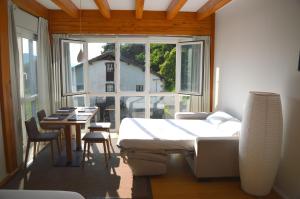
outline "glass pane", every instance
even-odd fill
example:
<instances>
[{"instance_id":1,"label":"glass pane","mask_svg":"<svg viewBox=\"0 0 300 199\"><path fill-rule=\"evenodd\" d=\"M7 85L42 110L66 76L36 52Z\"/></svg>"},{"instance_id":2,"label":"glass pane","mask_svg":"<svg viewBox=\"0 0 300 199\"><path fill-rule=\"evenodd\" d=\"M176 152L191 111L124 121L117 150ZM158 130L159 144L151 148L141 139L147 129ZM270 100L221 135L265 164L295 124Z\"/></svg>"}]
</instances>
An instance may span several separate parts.
<instances>
[{"instance_id":1,"label":"glass pane","mask_svg":"<svg viewBox=\"0 0 300 199\"><path fill-rule=\"evenodd\" d=\"M115 127L115 97L103 97L94 96L90 97L90 105L92 106L96 106L99 108L97 113L96 122L111 122L111 128L114 129Z\"/></svg>"},{"instance_id":2,"label":"glass pane","mask_svg":"<svg viewBox=\"0 0 300 199\"><path fill-rule=\"evenodd\" d=\"M183 91L201 93L201 89L202 85L201 86L202 78L202 65L201 61L202 51L202 46L199 44L192 44L190 45L183 45L181 48L181 91Z\"/></svg>"},{"instance_id":3,"label":"glass pane","mask_svg":"<svg viewBox=\"0 0 300 199\"><path fill-rule=\"evenodd\" d=\"M24 91L24 96L27 97L37 94L37 50L36 52L37 45L36 41L34 41L30 39L22 38L22 53L23 71Z\"/></svg>"},{"instance_id":4,"label":"glass pane","mask_svg":"<svg viewBox=\"0 0 300 199\"><path fill-rule=\"evenodd\" d=\"M133 91L140 92L144 91L145 79L145 45L143 44L129 44L125 43L127 44L121 44L120 49L120 87L122 91Z\"/></svg>"},{"instance_id":5,"label":"glass pane","mask_svg":"<svg viewBox=\"0 0 300 199\"><path fill-rule=\"evenodd\" d=\"M73 98L73 106L76 107L84 107L85 105L85 97L83 96L75 96L71 97Z\"/></svg>"},{"instance_id":6,"label":"glass pane","mask_svg":"<svg viewBox=\"0 0 300 199\"><path fill-rule=\"evenodd\" d=\"M186 95L186 96L184 95L182 96L180 96L180 112L187 112L191 111L190 106L191 100L191 96Z\"/></svg>"},{"instance_id":7,"label":"glass pane","mask_svg":"<svg viewBox=\"0 0 300 199\"><path fill-rule=\"evenodd\" d=\"M174 44L150 44L150 64L151 62L150 69L151 74L150 81L150 91L153 92L174 92L175 90L175 81L176 59L176 45Z\"/></svg>"},{"instance_id":8,"label":"glass pane","mask_svg":"<svg viewBox=\"0 0 300 199\"><path fill-rule=\"evenodd\" d=\"M87 79L89 87L89 92L96 93L111 92L115 92L115 43L88 43L88 79Z\"/></svg>"},{"instance_id":9,"label":"glass pane","mask_svg":"<svg viewBox=\"0 0 300 199\"><path fill-rule=\"evenodd\" d=\"M150 98L151 107L150 112L150 118L157 119L169 119L174 118L175 108L175 100L173 96L154 96Z\"/></svg>"},{"instance_id":10,"label":"glass pane","mask_svg":"<svg viewBox=\"0 0 300 199\"><path fill-rule=\"evenodd\" d=\"M24 101L24 110L25 116L24 120L27 120L31 118L32 117L36 117L36 114L39 106L38 104L38 100L36 99L34 100L28 100Z\"/></svg>"},{"instance_id":11,"label":"glass pane","mask_svg":"<svg viewBox=\"0 0 300 199\"><path fill-rule=\"evenodd\" d=\"M136 96L132 97L128 97L130 96L126 97L121 97L120 102L120 116L121 120L126 117L133 118L144 118L145 116L145 97Z\"/></svg>"},{"instance_id":12,"label":"glass pane","mask_svg":"<svg viewBox=\"0 0 300 199\"><path fill-rule=\"evenodd\" d=\"M64 79L65 77L65 92L69 93L83 91L84 89L84 83L83 64L82 62L84 58L83 51L83 44L81 43L74 43L64 42L63 45L63 62L65 70Z\"/></svg>"}]
</instances>

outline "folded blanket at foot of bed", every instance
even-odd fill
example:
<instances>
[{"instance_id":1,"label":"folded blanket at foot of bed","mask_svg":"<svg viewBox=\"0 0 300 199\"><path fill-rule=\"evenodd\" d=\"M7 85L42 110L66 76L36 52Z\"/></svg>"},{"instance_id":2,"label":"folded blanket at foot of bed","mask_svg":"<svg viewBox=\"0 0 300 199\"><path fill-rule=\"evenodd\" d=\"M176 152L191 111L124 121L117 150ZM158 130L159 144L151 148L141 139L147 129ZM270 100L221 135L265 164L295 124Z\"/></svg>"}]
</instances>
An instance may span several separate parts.
<instances>
[{"instance_id":1,"label":"folded blanket at foot of bed","mask_svg":"<svg viewBox=\"0 0 300 199\"><path fill-rule=\"evenodd\" d=\"M146 152L132 151L128 151L124 152L123 150L122 155L122 156L124 160L129 166L131 169L134 176L143 176L156 175L160 175L165 174L167 170L167 166L168 156L166 153L152 153Z\"/></svg>"}]
</instances>

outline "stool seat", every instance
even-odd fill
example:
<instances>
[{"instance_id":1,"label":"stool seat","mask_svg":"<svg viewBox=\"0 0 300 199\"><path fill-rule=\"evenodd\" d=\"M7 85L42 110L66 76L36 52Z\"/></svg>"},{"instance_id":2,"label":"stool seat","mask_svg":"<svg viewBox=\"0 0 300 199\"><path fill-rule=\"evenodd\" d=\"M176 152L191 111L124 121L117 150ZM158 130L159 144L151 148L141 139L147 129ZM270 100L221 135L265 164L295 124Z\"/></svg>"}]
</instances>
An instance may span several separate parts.
<instances>
[{"instance_id":1,"label":"stool seat","mask_svg":"<svg viewBox=\"0 0 300 199\"><path fill-rule=\"evenodd\" d=\"M91 123L89 127L89 129L109 129L111 127L111 123L109 122L98 122L94 123Z\"/></svg>"},{"instance_id":2,"label":"stool seat","mask_svg":"<svg viewBox=\"0 0 300 199\"><path fill-rule=\"evenodd\" d=\"M104 132L100 132L99 131L95 132L90 132L85 135L82 139L83 140L89 142L99 142L107 140L109 137L108 133Z\"/></svg>"}]
</instances>

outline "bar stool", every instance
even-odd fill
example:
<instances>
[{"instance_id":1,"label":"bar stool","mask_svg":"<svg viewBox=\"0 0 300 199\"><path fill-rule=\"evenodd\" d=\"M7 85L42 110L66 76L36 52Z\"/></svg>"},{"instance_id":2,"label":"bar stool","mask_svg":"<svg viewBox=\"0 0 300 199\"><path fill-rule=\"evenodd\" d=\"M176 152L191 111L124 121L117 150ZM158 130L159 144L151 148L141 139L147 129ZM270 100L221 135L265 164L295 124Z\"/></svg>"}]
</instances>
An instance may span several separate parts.
<instances>
[{"instance_id":1,"label":"bar stool","mask_svg":"<svg viewBox=\"0 0 300 199\"><path fill-rule=\"evenodd\" d=\"M86 134L82 139L84 142L83 161L82 159L83 165L84 168L85 160L86 149L88 152L88 157L90 153L90 145L93 143L102 143L103 145L105 160L106 168L108 168L107 160L106 147L108 150L109 158L111 157L110 154L109 145L108 136L107 132L90 132ZM88 148L88 149L85 148L89 147Z\"/></svg>"},{"instance_id":2,"label":"bar stool","mask_svg":"<svg viewBox=\"0 0 300 199\"><path fill-rule=\"evenodd\" d=\"M111 139L110 132L111 123L109 122L94 122L96 123L91 123L89 127L88 127L90 130L90 132L99 131L103 131L108 132L109 146L110 144L113 153L115 153L112 143Z\"/></svg>"}]
</instances>

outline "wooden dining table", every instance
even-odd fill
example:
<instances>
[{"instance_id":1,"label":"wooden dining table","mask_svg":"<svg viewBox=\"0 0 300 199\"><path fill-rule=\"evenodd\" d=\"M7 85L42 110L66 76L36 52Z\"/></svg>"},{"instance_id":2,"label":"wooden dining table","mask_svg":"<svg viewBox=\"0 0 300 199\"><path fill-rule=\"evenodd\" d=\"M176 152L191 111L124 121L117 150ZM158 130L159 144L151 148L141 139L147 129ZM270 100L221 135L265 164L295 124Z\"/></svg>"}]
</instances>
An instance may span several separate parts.
<instances>
[{"instance_id":1,"label":"wooden dining table","mask_svg":"<svg viewBox=\"0 0 300 199\"><path fill-rule=\"evenodd\" d=\"M93 117L94 117L98 110L98 107L82 107L70 108L64 107L60 109L58 109L56 113L48 116L41 121L41 125L46 126L55 125L64 126L64 130L66 147L66 156L65 160L60 160L58 164L58 166L78 166L80 165L80 161L78 160L74 162L73 158L72 145L72 136L71 127L74 126L76 127L76 151L82 151L81 140L81 126L84 125L88 124Z\"/></svg>"}]
</instances>

